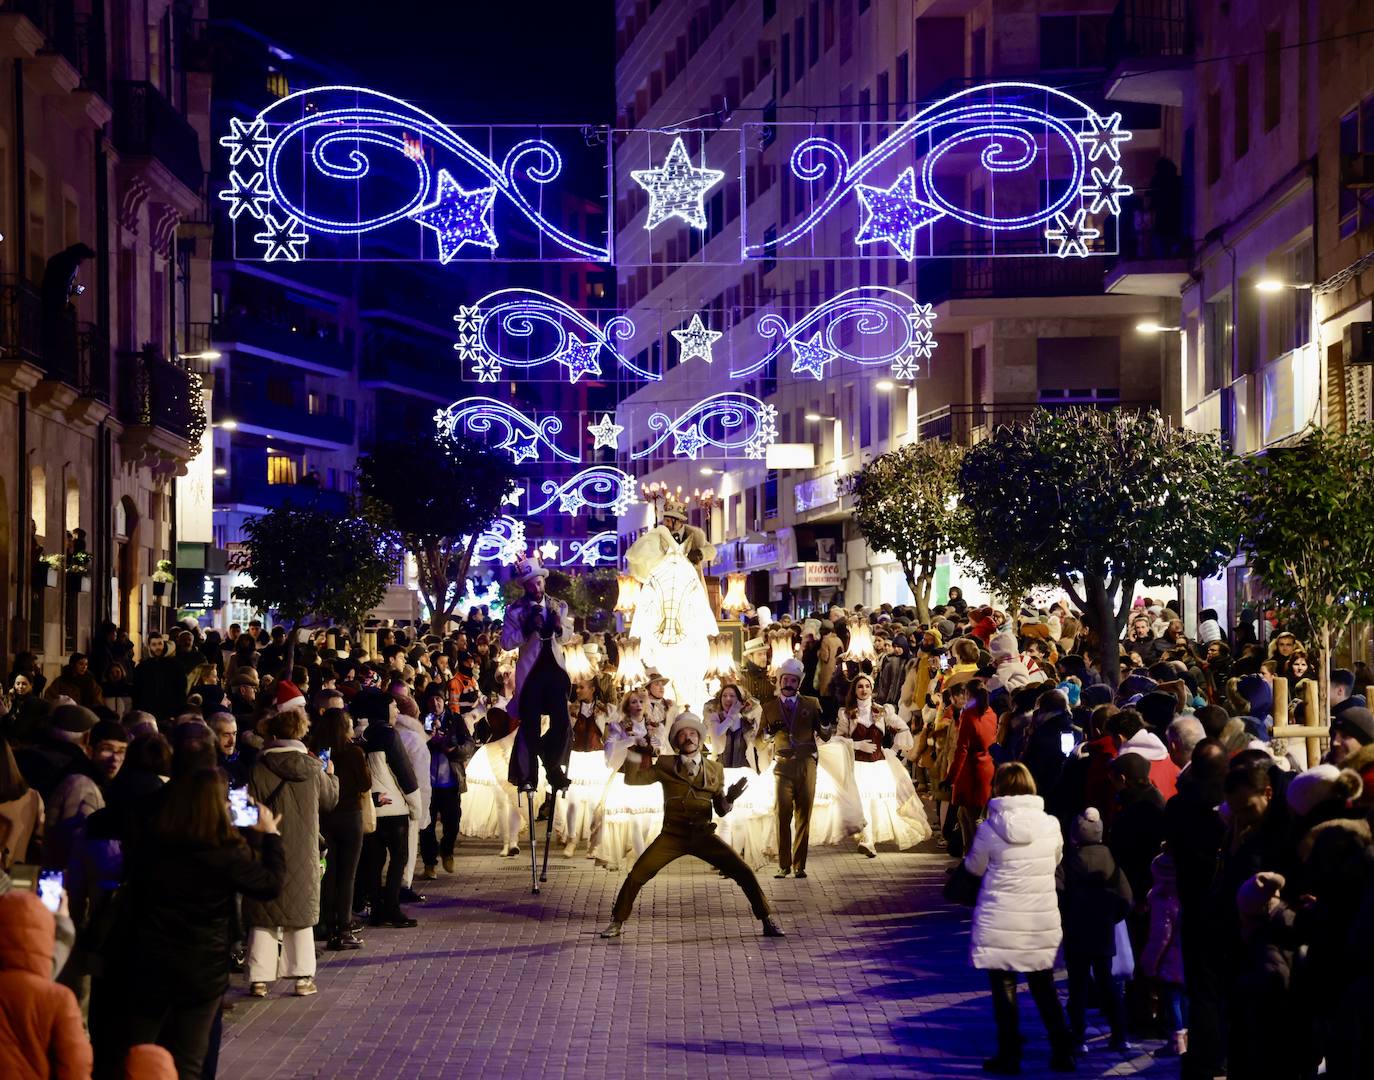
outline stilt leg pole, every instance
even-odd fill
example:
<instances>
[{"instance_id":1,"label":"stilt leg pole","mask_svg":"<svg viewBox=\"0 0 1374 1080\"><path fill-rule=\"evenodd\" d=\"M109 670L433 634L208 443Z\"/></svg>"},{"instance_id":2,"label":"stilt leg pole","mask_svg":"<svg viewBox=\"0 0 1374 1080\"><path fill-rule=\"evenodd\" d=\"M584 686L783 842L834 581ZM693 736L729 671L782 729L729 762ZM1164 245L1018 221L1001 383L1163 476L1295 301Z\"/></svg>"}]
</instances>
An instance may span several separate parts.
<instances>
[{"instance_id":1,"label":"stilt leg pole","mask_svg":"<svg viewBox=\"0 0 1374 1080\"><path fill-rule=\"evenodd\" d=\"M537 876L537 824L535 818L534 793L531 789L527 794L529 815L531 872L532 893L538 895L540 891Z\"/></svg>"},{"instance_id":2,"label":"stilt leg pole","mask_svg":"<svg viewBox=\"0 0 1374 1080\"><path fill-rule=\"evenodd\" d=\"M558 796L558 792L555 788L550 795L550 810L549 819L546 826L546 838L544 850L542 868L539 879L542 883L547 881L547 871L549 860L551 841L556 813L556 803Z\"/></svg>"}]
</instances>

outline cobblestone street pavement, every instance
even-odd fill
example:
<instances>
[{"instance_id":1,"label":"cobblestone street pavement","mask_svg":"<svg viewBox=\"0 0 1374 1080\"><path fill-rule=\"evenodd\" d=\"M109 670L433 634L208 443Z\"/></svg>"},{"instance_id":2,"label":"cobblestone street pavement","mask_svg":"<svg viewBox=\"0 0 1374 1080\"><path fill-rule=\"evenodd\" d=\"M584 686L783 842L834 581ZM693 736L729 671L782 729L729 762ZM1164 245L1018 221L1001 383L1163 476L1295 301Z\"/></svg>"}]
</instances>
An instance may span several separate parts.
<instances>
[{"instance_id":1,"label":"cobblestone street pavement","mask_svg":"<svg viewBox=\"0 0 1374 1080\"><path fill-rule=\"evenodd\" d=\"M353 953L320 953L317 996L297 1000L283 979L263 1002L246 998L240 976L229 998L219 1076L227 1080L303 1077L402 1080L455 1077L740 1077L821 1077L976 1076L995 1042L985 980L967 965L967 912L947 909L939 894L949 860L932 849L862 858L849 848L813 851L808 879L775 881L768 866L759 875L789 936L779 941L762 939L740 892L703 863L681 859L646 887L622 940L599 940L622 876L555 853L542 895L530 896L528 860L498 858L495 844L461 844L455 873L423 884L429 903L412 907L421 924L414 930L365 930L366 948ZM1149 1058L1151 1043L1127 1058L1106 1051L1104 1033L1095 1032L1079 1076L1175 1076L1177 1064ZM1027 992L1020 993L1027 1076L1040 1074L1049 1050Z\"/></svg>"}]
</instances>

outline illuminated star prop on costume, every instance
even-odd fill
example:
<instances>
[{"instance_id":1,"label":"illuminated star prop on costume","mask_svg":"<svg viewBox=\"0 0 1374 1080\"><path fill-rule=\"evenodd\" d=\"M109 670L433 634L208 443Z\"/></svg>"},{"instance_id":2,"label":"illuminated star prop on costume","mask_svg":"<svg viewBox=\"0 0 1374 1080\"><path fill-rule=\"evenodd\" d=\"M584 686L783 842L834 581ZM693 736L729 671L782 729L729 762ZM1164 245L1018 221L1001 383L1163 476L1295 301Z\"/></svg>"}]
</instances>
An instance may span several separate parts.
<instances>
[{"instance_id":1,"label":"illuminated star prop on costume","mask_svg":"<svg viewBox=\"0 0 1374 1080\"><path fill-rule=\"evenodd\" d=\"M1062 259L1072 255L1086 257L1090 254L1088 242L1100 236L1100 230L1086 224L1086 211L1082 208L1078 208L1071 218L1061 212L1056 215L1054 226L1045 230L1045 238L1058 244L1057 256Z\"/></svg>"},{"instance_id":2,"label":"illuminated star prop on costume","mask_svg":"<svg viewBox=\"0 0 1374 1080\"><path fill-rule=\"evenodd\" d=\"M1118 129L1122 119L1120 113L1113 113L1105 118L1094 113L1088 117L1090 129L1079 136L1088 147L1088 161L1096 162L1104 153L1114 161L1120 161L1120 150L1119 143L1132 139L1132 133Z\"/></svg>"},{"instance_id":3,"label":"illuminated star prop on costume","mask_svg":"<svg viewBox=\"0 0 1374 1080\"><path fill-rule=\"evenodd\" d=\"M791 370L795 374L808 374L819 380L824 378L826 365L834 358L833 354L821 344L821 332L817 331L808 341L797 341L793 343L794 357Z\"/></svg>"},{"instance_id":4,"label":"illuminated star prop on costume","mask_svg":"<svg viewBox=\"0 0 1374 1080\"><path fill-rule=\"evenodd\" d=\"M917 197L915 168L908 166L887 190L858 183L855 189L864 213L855 243L862 245L887 241L907 260L914 259L916 234L920 229L943 215L943 211L922 202Z\"/></svg>"},{"instance_id":5,"label":"illuminated star prop on costume","mask_svg":"<svg viewBox=\"0 0 1374 1080\"><path fill-rule=\"evenodd\" d=\"M709 364L713 363L712 344L723 336L723 332L710 330L704 324L700 314L694 314L687 328L671 331L672 336L677 340L680 346L679 363L684 363L691 358L700 357Z\"/></svg>"},{"instance_id":6,"label":"illuminated star prop on costume","mask_svg":"<svg viewBox=\"0 0 1374 1080\"><path fill-rule=\"evenodd\" d=\"M677 136L662 167L631 171L631 176L649 195L650 202L645 228L652 229L670 217L678 217L692 227L705 230L707 225L704 203L705 193L725 177L723 171L692 165L682 137Z\"/></svg>"},{"instance_id":7,"label":"illuminated star prop on costume","mask_svg":"<svg viewBox=\"0 0 1374 1080\"><path fill-rule=\"evenodd\" d=\"M1091 168L1092 182L1083 188L1084 197L1090 198L1089 213L1098 214L1105 208L1113 217L1121 214L1120 199L1133 193L1133 187L1120 183L1123 171L1121 165L1115 165L1106 176L1097 166Z\"/></svg>"},{"instance_id":8,"label":"illuminated star prop on costume","mask_svg":"<svg viewBox=\"0 0 1374 1080\"><path fill-rule=\"evenodd\" d=\"M309 238L296 219L289 217L283 222L278 222L273 214L267 213L264 219L265 230L254 235L254 240L265 246L264 260L270 262L282 259L289 261L300 261L303 249Z\"/></svg>"},{"instance_id":9,"label":"illuminated star prop on costume","mask_svg":"<svg viewBox=\"0 0 1374 1080\"><path fill-rule=\"evenodd\" d=\"M263 174L255 171L246 179L236 170L232 170L229 177L230 187L220 192L217 198L229 204L229 212L231 220L236 220L243 211L247 210L252 217L261 220L266 212L264 208L271 205L271 193L266 189Z\"/></svg>"},{"instance_id":10,"label":"illuminated star prop on costume","mask_svg":"<svg viewBox=\"0 0 1374 1080\"><path fill-rule=\"evenodd\" d=\"M247 123L239 117L231 117L230 122L230 135L222 136L218 141L220 145L230 150L230 168L233 169L246 159L253 165L261 169L264 165L264 154L273 144L273 138L268 134L266 121L257 118Z\"/></svg>"},{"instance_id":11,"label":"illuminated star prop on costume","mask_svg":"<svg viewBox=\"0 0 1374 1080\"><path fill-rule=\"evenodd\" d=\"M420 224L435 231L438 237L440 263L447 264L458 254L465 243L494 250L498 247L498 241L491 222L492 209L496 195L495 185L471 191L462 189L447 170L440 170L438 177L438 191L435 201L415 211L410 216Z\"/></svg>"},{"instance_id":12,"label":"illuminated star prop on costume","mask_svg":"<svg viewBox=\"0 0 1374 1080\"><path fill-rule=\"evenodd\" d=\"M619 435L624 431L624 427L613 422L609 414L604 414L598 424L587 425L587 430L594 438L594 450L605 448L617 451Z\"/></svg>"}]
</instances>

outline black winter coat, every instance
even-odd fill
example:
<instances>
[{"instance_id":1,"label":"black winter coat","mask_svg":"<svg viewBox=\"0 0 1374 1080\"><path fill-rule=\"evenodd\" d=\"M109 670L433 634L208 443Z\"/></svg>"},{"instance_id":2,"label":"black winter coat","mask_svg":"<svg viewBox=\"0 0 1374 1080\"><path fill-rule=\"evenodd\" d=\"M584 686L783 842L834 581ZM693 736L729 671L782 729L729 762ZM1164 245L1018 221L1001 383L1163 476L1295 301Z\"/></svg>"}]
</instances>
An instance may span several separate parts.
<instances>
[{"instance_id":1,"label":"black winter coat","mask_svg":"<svg viewBox=\"0 0 1374 1080\"><path fill-rule=\"evenodd\" d=\"M1142 791L1122 792L1117 813L1112 818L1109 846L1115 860L1127 877L1137 902L1143 901L1152 885L1151 863L1160 850L1164 838L1165 816L1165 802L1161 793L1151 784Z\"/></svg>"},{"instance_id":2,"label":"black winter coat","mask_svg":"<svg viewBox=\"0 0 1374 1080\"><path fill-rule=\"evenodd\" d=\"M1067 847L1055 875L1063 921L1065 955L1089 958L1111 957L1115 955L1115 926L1130 911L1133 901L1130 885L1105 845L1098 843Z\"/></svg>"},{"instance_id":3,"label":"black winter coat","mask_svg":"<svg viewBox=\"0 0 1374 1080\"><path fill-rule=\"evenodd\" d=\"M276 898L282 887L285 860L280 836L263 835L260 855L243 843L210 848L168 847L149 843L128 856L128 882L120 900L120 917L109 944L114 975L133 993L140 984L159 985L176 1001L201 1002L222 996L229 982L230 929L236 892L261 902Z\"/></svg>"},{"instance_id":4,"label":"black winter coat","mask_svg":"<svg viewBox=\"0 0 1374 1080\"><path fill-rule=\"evenodd\" d=\"M133 673L133 708L146 711L163 720L171 719L183 708L187 694L187 684L185 672L174 656L165 655L160 657L146 657L139 662Z\"/></svg>"}]
</instances>

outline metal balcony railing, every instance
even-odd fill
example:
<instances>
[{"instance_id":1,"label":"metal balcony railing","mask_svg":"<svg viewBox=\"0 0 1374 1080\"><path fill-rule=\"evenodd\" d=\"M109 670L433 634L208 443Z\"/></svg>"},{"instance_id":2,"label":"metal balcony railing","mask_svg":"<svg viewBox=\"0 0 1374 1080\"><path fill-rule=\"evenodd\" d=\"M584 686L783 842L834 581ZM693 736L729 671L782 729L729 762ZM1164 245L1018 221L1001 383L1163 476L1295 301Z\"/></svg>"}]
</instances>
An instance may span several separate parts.
<instances>
[{"instance_id":1,"label":"metal balcony railing","mask_svg":"<svg viewBox=\"0 0 1374 1080\"><path fill-rule=\"evenodd\" d=\"M1183 59L1191 55L1193 50L1193 30L1190 12L1191 0L1119 0L1108 25L1107 55L1109 68L1126 59Z\"/></svg>"},{"instance_id":2,"label":"metal balcony railing","mask_svg":"<svg viewBox=\"0 0 1374 1080\"><path fill-rule=\"evenodd\" d=\"M25 361L41 367L42 341L42 306L40 289L20 275L0 275L0 347L3 351L3 359L10 361Z\"/></svg>"},{"instance_id":3,"label":"metal balcony railing","mask_svg":"<svg viewBox=\"0 0 1374 1080\"><path fill-rule=\"evenodd\" d=\"M216 344L227 347L238 345L251 346L263 352L306 361L341 371L349 371L353 365L351 353L337 338L331 335L324 337L277 324L249 314L241 313L227 316L211 325L210 337Z\"/></svg>"},{"instance_id":4,"label":"metal balcony railing","mask_svg":"<svg viewBox=\"0 0 1374 1080\"><path fill-rule=\"evenodd\" d=\"M198 442L205 423L199 378L181 366L158 355L149 348L137 353L120 353L117 359L119 372L116 410L118 418L127 426L160 428L193 443Z\"/></svg>"},{"instance_id":5,"label":"metal balcony railing","mask_svg":"<svg viewBox=\"0 0 1374 1080\"><path fill-rule=\"evenodd\" d=\"M1154 402L1095 400L1071 401L993 403L958 403L932 410L918 417L916 422L918 441L943 441L970 447L998 427L1025 424L1037 410L1061 411L1069 408L1122 409L1134 412L1142 412L1159 406Z\"/></svg>"},{"instance_id":6,"label":"metal balcony railing","mask_svg":"<svg viewBox=\"0 0 1374 1080\"><path fill-rule=\"evenodd\" d=\"M936 303L946 300L996 297L1097 295L1103 292L1105 263L1100 259L1037 257L1016 258L999 243L997 256L988 255L986 246L965 245L948 253L955 257L920 261L917 266L918 293L925 302ZM1043 255L1043 248L1036 248L1027 255Z\"/></svg>"},{"instance_id":7,"label":"metal balcony railing","mask_svg":"<svg viewBox=\"0 0 1374 1080\"><path fill-rule=\"evenodd\" d=\"M64 56L80 74L82 88L108 97L106 46L103 23L89 14L77 12L75 0L0 0L0 10L24 14L45 36L47 50Z\"/></svg>"},{"instance_id":8,"label":"metal balcony railing","mask_svg":"<svg viewBox=\"0 0 1374 1080\"><path fill-rule=\"evenodd\" d=\"M136 157L153 157L163 162L178 180L192 192L199 193L203 187L204 171L201 161L199 136L189 123L151 82L119 80L114 85L114 140L121 153Z\"/></svg>"}]
</instances>

